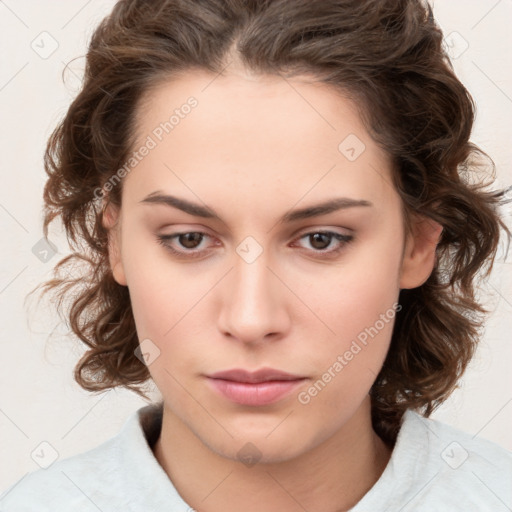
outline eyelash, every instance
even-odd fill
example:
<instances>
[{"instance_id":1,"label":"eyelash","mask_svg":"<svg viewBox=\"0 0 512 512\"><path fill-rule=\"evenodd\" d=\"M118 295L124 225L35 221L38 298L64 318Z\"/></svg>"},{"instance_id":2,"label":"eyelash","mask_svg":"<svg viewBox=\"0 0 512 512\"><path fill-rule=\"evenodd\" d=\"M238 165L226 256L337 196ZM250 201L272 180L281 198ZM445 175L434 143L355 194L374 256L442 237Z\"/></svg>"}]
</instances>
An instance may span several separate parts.
<instances>
[{"instance_id":1,"label":"eyelash","mask_svg":"<svg viewBox=\"0 0 512 512\"><path fill-rule=\"evenodd\" d=\"M199 258L203 256L204 251L198 250L187 250L183 251L177 250L170 245L170 241L184 235L191 234L198 234L204 237L210 237L207 233L195 231L191 231L187 232L181 232L169 235L157 235L157 241L167 250L178 257L190 259ZM313 235L320 234L330 236L335 239L340 243L336 249L332 250L312 250L312 252L327 258L334 257L343 250L346 245L353 241L354 237L351 235L346 235L332 231L322 230L305 233L296 240L299 240L309 237Z\"/></svg>"}]
</instances>

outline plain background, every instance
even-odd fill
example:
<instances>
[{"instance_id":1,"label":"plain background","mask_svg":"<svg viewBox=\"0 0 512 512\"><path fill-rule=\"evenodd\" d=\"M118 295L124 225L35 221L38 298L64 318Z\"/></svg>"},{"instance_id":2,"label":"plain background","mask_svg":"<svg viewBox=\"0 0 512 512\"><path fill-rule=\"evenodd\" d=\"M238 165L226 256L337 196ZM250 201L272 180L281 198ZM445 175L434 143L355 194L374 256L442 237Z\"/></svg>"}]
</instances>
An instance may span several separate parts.
<instances>
[{"instance_id":1,"label":"plain background","mask_svg":"<svg viewBox=\"0 0 512 512\"><path fill-rule=\"evenodd\" d=\"M24 298L33 287L50 277L53 265L68 252L64 238L53 228L51 238L59 252L45 262L36 257L38 243L42 236L41 218L42 190L45 180L42 158L46 141L79 89L87 43L95 27L114 5L114 0L67 1L47 0L0 0L0 103L2 116L0 126L0 227L2 243L0 254L0 292L1 322L0 395L0 490L5 489L28 472L39 468L35 454L45 452L48 458L55 450L55 457L63 458L96 446L118 432L128 415L146 403L135 394L124 390L113 390L100 394L91 394L81 389L72 378L73 366L84 349L66 331L56 312L31 300L24 304ZM493 157L497 167L498 186L504 187L512 185L511 159L512 75L511 57L512 35L508 20L512 19L512 2L508 0L434 0L434 14L444 33L456 72L477 103L477 119L472 140ZM504 263L502 250L501 261L497 262L489 283L490 294L484 303L492 310L478 354L455 393L433 416L472 434L484 437L512 450L512 389L510 376L512 317L511 254ZM512 224L510 207L504 211L507 223Z\"/></svg>"}]
</instances>

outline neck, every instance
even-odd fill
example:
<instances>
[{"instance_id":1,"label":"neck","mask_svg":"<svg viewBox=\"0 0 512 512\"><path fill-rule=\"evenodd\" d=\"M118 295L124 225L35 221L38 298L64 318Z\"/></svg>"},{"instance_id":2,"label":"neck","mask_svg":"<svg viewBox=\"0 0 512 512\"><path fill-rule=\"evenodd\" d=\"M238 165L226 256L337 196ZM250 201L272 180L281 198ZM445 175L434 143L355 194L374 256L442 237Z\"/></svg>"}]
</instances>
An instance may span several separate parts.
<instances>
[{"instance_id":1,"label":"neck","mask_svg":"<svg viewBox=\"0 0 512 512\"><path fill-rule=\"evenodd\" d=\"M356 504L377 481L388 463L392 451L377 435L372 429L370 403L367 399L354 416L331 437L316 447L290 460L246 466L239 461L224 457L213 451L207 446L177 417L165 405L161 434L154 447L155 456L168 475L181 497L193 508L202 512L261 511L297 512L307 510L311 512L336 512L348 510Z\"/></svg>"}]
</instances>

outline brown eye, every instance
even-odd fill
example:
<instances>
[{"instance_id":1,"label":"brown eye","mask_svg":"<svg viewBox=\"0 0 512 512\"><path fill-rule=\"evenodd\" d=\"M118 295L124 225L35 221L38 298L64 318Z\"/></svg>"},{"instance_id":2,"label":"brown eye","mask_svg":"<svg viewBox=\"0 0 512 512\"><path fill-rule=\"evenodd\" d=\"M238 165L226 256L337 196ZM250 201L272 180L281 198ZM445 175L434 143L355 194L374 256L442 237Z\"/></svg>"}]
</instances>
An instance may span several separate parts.
<instances>
[{"instance_id":1,"label":"brown eye","mask_svg":"<svg viewBox=\"0 0 512 512\"><path fill-rule=\"evenodd\" d=\"M315 233L308 235L310 239L311 246L316 249L321 250L326 249L329 245L333 237L329 234L325 233Z\"/></svg>"},{"instance_id":2,"label":"brown eye","mask_svg":"<svg viewBox=\"0 0 512 512\"><path fill-rule=\"evenodd\" d=\"M306 240L309 247L305 247L304 245L300 244L314 254L324 257L334 256L338 253L343 250L346 245L351 242L354 238L353 236L331 231L321 231L317 232L313 232L307 233L300 237L299 240Z\"/></svg>"},{"instance_id":3,"label":"brown eye","mask_svg":"<svg viewBox=\"0 0 512 512\"><path fill-rule=\"evenodd\" d=\"M179 235L178 240L179 244L185 248L190 249L194 249L198 246L202 239L203 235L202 233L194 232L189 232L191 233L186 233Z\"/></svg>"},{"instance_id":4,"label":"brown eye","mask_svg":"<svg viewBox=\"0 0 512 512\"><path fill-rule=\"evenodd\" d=\"M173 234L157 235L157 241L167 249L172 254L177 257L185 259L193 259L202 257L209 251L202 242L211 238L208 234L201 232L183 232Z\"/></svg>"}]
</instances>

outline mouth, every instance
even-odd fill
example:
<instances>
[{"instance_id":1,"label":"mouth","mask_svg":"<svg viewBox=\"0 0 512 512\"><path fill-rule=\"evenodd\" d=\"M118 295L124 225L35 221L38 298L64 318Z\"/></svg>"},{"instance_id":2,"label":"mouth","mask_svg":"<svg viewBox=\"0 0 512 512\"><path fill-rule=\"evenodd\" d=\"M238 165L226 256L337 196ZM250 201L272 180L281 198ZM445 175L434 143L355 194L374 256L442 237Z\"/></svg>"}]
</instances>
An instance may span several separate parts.
<instances>
[{"instance_id":1,"label":"mouth","mask_svg":"<svg viewBox=\"0 0 512 512\"><path fill-rule=\"evenodd\" d=\"M216 392L225 398L231 401L242 405L259 406L275 403L284 398L303 383L307 378L303 376L296 375L270 368L265 368L252 372L241 369L234 369L215 373L207 376L208 382Z\"/></svg>"}]
</instances>

